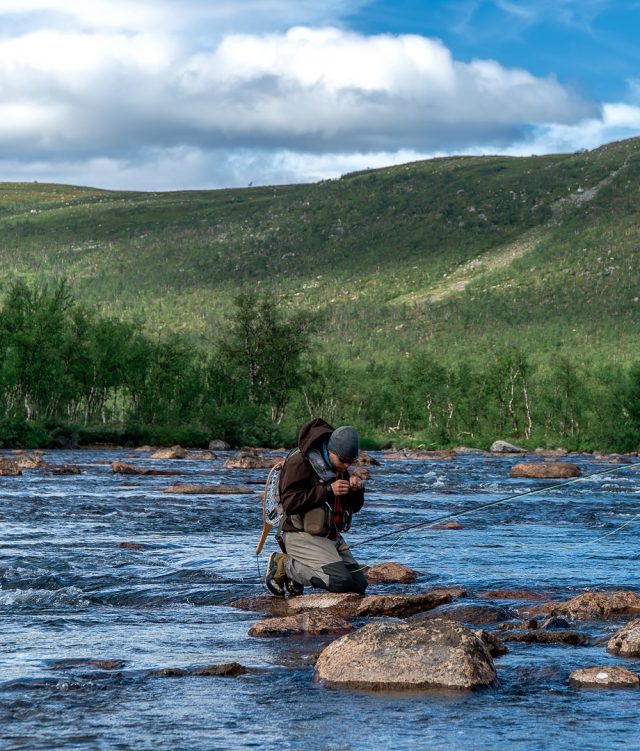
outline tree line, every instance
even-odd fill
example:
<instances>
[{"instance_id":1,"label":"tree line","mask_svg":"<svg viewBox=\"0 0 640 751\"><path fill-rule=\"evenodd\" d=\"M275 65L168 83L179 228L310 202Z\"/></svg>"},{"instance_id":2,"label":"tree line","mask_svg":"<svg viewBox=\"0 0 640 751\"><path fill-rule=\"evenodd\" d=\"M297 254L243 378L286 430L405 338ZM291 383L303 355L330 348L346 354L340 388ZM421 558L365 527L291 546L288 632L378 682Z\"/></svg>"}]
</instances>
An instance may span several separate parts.
<instances>
[{"instance_id":1,"label":"tree line","mask_svg":"<svg viewBox=\"0 0 640 751\"><path fill-rule=\"evenodd\" d=\"M197 346L175 334L156 336L145 330L142 321L126 321L102 315L76 300L65 281L49 287L15 281L6 293L0 309L0 442L4 447L62 445L71 440L128 443L144 442L204 445L212 438L222 438L234 445L279 445L294 438L299 424L318 414L337 424L357 424L371 449L388 445L422 445L432 448L462 444L484 448L497 437L518 440L529 446L561 445L571 449L633 451L640 447L640 363L628 367L620 364L582 365L580 359L559 355L549 362L532 362L522 348L497 344L482 360L448 363L436 352L417 350L410 357L383 363L337 360L320 337L321 320L304 312L291 313L266 292L241 291L217 340L208 347Z\"/></svg>"}]
</instances>

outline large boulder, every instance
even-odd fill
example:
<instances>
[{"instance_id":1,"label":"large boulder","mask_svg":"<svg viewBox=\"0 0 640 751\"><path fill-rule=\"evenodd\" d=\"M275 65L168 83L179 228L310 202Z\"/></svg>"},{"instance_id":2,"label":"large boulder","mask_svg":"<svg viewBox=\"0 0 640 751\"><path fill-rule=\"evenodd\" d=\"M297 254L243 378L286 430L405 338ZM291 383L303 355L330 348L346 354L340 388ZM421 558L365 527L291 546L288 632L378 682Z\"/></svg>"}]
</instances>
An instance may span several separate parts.
<instances>
[{"instance_id":1,"label":"large boulder","mask_svg":"<svg viewBox=\"0 0 640 751\"><path fill-rule=\"evenodd\" d=\"M514 465L510 471L510 476L516 478L560 479L578 477L581 475L581 469L576 465L569 462L533 462L529 463L522 462Z\"/></svg>"},{"instance_id":2,"label":"large boulder","mask_svg":"<svg viewBox=\"0 0 640 751\"><path fill-rule=\"evenodd\" d=\"M640 615L640 595L630 591L617 591L613 592L586 592L567 601L551 602L538 606L528 606L517 610L522 617L555 616L567 617L572 620L587 621L605 620L623 615Z\"/></svg>"},{"instance_id":3,"label":"large boulder","mask_svg":"<svg viewBox=\"0 0 640 751\"><path fill-rule=\"evenodd\" d=\"M316 663L315 678L332 687L377 690L446 688L466 690L493 685L496 681L496 672L489 651L481 638L463 625L444 619L435 619L430 621L407 623L372 623L335 641L323 650Z\"/></svg>"},{"instance_id":4,"label":"large boulder","mask_svg":"<svg viewBox=\"0 0 640 751\"><path fill-rule=\"evenodd\" d=\"M624 668L617 666L607 666L605 667L597 667L574 670L570 675L570 682L572 686L580 688L584 687L587 688L599 687L610 688L637 688L640 684L640 677L636 674Z\"/></svg>"},{"instance_id":5,"label":"large boulder","mask_svg":"<svg viewBox=\"0 0 640 751\"><path fill-rule=\"evenodd\" d=\"M503 454L516 454L527 453L527 449L514 445L502 440L497 440L491 445L490 450L492 453Z\"/></svg>"},{"instance_id":6,"label":"large boulder","mask_svg":"<svg viewBox=\"0 0 640 751\"><path fill-rule=\"evenodd\" d=\"M640 657L640 619L635 619L613 635L608 642L607 649L610 653L627 657Z\"/></svg>"},{"instance_id":7,"label":"large boulder","mask_svg":"<svg viewBox=\"0 0 640 751\"><path fill-rule=\"evenodd\" d=\"M15 458L15 460L19 468L24 469L47 469L50 465L37 453L28 453L18 453Z\"/></svg>"}]
</instances>

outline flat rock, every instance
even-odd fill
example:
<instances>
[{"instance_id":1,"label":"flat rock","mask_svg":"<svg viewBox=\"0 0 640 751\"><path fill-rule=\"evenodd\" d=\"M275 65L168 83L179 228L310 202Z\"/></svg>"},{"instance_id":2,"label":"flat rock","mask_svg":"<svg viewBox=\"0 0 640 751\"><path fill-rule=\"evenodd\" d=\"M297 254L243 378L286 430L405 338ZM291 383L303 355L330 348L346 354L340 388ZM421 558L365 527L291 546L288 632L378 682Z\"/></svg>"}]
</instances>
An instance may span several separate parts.
<instances>
[{"instance_id":1,"label":"flat rock","mask_svg":"<svg viewBox=\"0 0 640 751\"><path fill-rule=\"evenodd\" d=\"M424 593L412 595L369 595L362 597L355 614L357 617L372 616L386 616L404 618L423 611L429 610L451 601L454 597L449 590L433 590Z\"/></svg>"},{"instance_id":2,"label":"flat rock","mask_svg":"<svg viewBox=\"0 0 640 751\"><path fill-rule=\"evenodd\" d=\"M143 544L139 543L131 542L122 542L118 544L118 548L122 549L131 550L143 550L147 548L147 546Z\"/></svg>"},{"instance_id":3,"label":"flat rock","mask_svg":"<svg viewBox=\"0 0 640 751\"><path fill-rule=\"evenodd\" d=\"M414 690L440 688L466 690L493 685L496 681L496 674L492 659L483 641L472 631L460 624L444 619L410 623L371 623L333 642L322 651L316 664L315 678L331 687L376 690L392 690L405 689Z\"/></svg>"},{"instance_id":4,"label":"flat rock","mask_svg":"<svg viewBox=\"0 0 640 751\"><path fill-rule=\"evenodd\" d=\"M578 477L582 474L578 466L570 462L522 462L514 465L510 471L510 476L516 478L560 479Z\"/></svg>"},{"instance_id":5,"label":"flat rock","mask_svg":"<svg viewBox=\"0 0 640 751\"><path fill-rule=\"evenodd\" d=\"M249 636L264 637L300 635L316 636L321 635L341 635L349 632L353 628L349 622L342 618L331 613L313 612L306 612L295 615L278 618L269 618L258 622L249 629Z\"/></svg>"},{"instance_id":6,"label":"flat rock","mask_svg":"<svg viewBox=\"0 0 640 751\"><path fill-rule=\"evenodd\" d=\"M386 453L384 458L389 459L402 459L436 461L447 461L454 460L457 456L453 450L431 450L415 449L410 450Z\"/></svg>"},{"instance_id":7,"label":"flat rock","mask_svg":"<svg viewBox=\"0 0 640 751\"><path fill-rule=\"evenodd\" d=\"M490 450L491 453L504 454L510 454L527 453L527 449L514 445L502 440L497 440L491 445Z\"/></svg>"},{"instance_id":8,"label":"flat rock","mask_svg":"<svg viewBox=\"0 0 640 751\"><path fill-rule=\"evenodd\" d=\"M182 447L178 445L172 447L160 449L152 454L150 458L153 459L162 460L185 459L187 456L187 451Z\"/></svg>"},{"instance_id":9,"label":"flat rock","mask_svg":"<svg viewBox=\"0 0 640 751\"><path fill-rule=\"evenodd\" d=\"M130 475L155 476L174 476L180 473L170 470L162 470L146 468L142 468L117 461L111 463L112 472L114 473Z\"/></svg>"},{"instance_id":10,"label":"flat rock","mask_svg":"<svg viewBox=\"0 0 640 751\"><path fill-rule=\"evenodd\" d=\"M369 568L365 571L365 575L370 583L412 583L419 577L417 572L408 567L396 562L385 562Z\"/></svg>"},{"instance_id":11,"label":"flat rock","mask_svg":"<svg viewBox=\"0 0 640 751\"><path fill-rule=\"evenodd\" d=\"M242 451L226 460L222 467L232 469L269 469L284 459L284 457L278 456L267 457L251 451Z\"/></svg>"},{"instance_id":12,"label":"flat rock","mask_svg":"<svg viewBox=\"0 0 640 751\"><path fill-rule=\"evenodd\" d=\"M555 616L567 617L573 620L584 621L590 621L605 620L622 615L640 615L640 595L630 591L617 591L615 592L588 592L577 596L567 601L557 602L551 602L538 606L531 606L518 609L519 614L528 617L546 616L550 617Z\"/></svg>"},{"instance_id":13,"label":"flat rock","mask_svg":"<svg viewBox=\"0 0 640 751\"><path fill-rule=\"evenodd\" d=\"M585 634L571 630L545 631L536 629L519 631L517 630L511 631L507 631L501 634L501 639L506 642L518 642L534 644L549 644L560 643L575 646L585 646L591 643L590 638Z\"/></svg>"},{"instance_id":14,"label":"flat rock","mask_svg":"<svg viewBox=\"0 0 640 751\"><path fill-rule=\"evenodd\" d=\"M635 619L626 625L612 636L608 642L607 649L610 653L626 657L640 657L640 619Z\"/></svg>"},{"instance_id":15,"label":"flat rock","mask_svg":"<svg viewBox=\"0 0 640 751\"><path fill-rule=\"evenodd\" d=\"M163 489L162 492L176 494L218 495L245 494L251 494L253 491L248 486L216 484L209 485L201 484L176 484Z\"/></svg>"},{"instance_id":16,"label":"flat rock","mask_svg":"<svg viewBox=\"0 0 640 751\"><path fill-rule=\"evenodd\" d=\"M598 687L611 688L637 688L640 684L640 676L624 668L617 666L608 666L604 667L597 667L574 670L570 675L570 682L572 686L582 688Z\"/></svg>"}]
</instances>

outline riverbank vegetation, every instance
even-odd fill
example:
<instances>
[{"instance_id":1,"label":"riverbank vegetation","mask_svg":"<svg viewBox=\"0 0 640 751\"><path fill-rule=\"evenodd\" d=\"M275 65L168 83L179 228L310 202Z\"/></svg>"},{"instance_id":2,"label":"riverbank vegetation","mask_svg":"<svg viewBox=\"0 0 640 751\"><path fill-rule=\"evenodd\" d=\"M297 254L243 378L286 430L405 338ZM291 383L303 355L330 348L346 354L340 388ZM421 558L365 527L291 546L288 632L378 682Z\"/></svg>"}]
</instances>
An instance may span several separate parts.
<instances>
[{"instance_id":1,"label":"riverbank vegetation","mask_svg":"<svg viewBox=\"0 0 640 751\"><path fill-rule=\"evenodd\" d=\"M171 193L118 192L47 184L0 184L0 435L5 446L67 440L203 444L211 437L224 437L235 445L291 442L298 425L311 414L358 425L373 445L488 445L496 436L536 445L625 450L639 449L640 265L640 138L586 152L525 158L485 157L446 158L357 173L317 184Z\"/></svg>"},{"instance_id":2,"label":"riverbank vegetation","mask_svg":"<svg viewBox=\"0 0 640 751\"><path fill-rule=\"evenodd\" d=\"M141 324L105 317L76 301L65 282L43 288L16 282L8 291L0 309L0 441L3 446L68 446L80 443L179 443L204 447L214 437L238 445L276 446L293 441L298 424L318 414L336 424L348 422L360 426L367 446L420 445L432 448L462 444L484 448L496 437L510 437L532 447L561 445L571 449L637 450L640 433L640 363L587 366L563 356L548 364L534 363L520 347L496 342L485 356L446 365L427 347L409 359L382 364L371 361L340 362L323 346L318 335L322 320L285 312L265 293L243 291L237 295L230 319L210 348L195 347L174 334L151 337Z\"/></svg>"}]
</instances>

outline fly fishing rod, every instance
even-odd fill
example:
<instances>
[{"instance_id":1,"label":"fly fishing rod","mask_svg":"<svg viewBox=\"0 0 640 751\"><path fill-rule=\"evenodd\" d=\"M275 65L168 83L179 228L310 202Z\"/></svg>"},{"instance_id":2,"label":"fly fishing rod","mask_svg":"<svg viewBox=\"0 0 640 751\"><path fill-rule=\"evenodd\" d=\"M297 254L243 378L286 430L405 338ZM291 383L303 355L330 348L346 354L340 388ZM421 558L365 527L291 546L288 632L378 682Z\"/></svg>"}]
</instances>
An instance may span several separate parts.
<instances>
[{"instance_id":1,"label":"fly fishing rod","mask_svg":"<svg viewBox=\"0 0 640 751\"><path fill-rule=\"evenodd\" d=\"M367 538L350 544L350 548L356 547L388 537L423 528L428 528L445 522L454 519L482 511L516 499L569 485L582 480L586 480L604 474L610 474L625 469L640 467L640 462L635 463L622 465L614 468L609 468L580 477L527 491L475 506L469 509L448 514L426 522L420 522Z\"/></svg>"}]
</instances>

